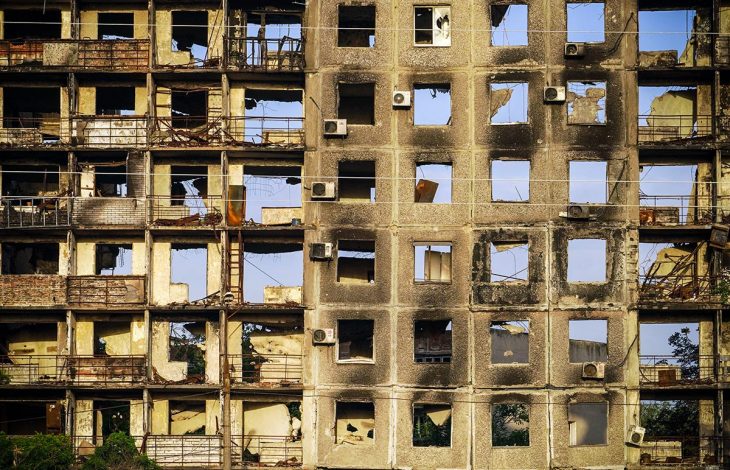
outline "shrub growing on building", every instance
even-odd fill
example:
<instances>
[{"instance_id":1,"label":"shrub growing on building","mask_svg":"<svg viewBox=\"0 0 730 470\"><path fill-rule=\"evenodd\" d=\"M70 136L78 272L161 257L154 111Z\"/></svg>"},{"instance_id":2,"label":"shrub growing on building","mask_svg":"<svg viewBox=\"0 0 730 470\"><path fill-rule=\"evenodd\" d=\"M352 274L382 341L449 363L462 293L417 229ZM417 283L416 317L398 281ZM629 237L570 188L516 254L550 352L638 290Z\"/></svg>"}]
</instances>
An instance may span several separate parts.
<instances>
[{"instance_id":1,"label":"shrub growing on building","mask_svg":"<svg viewBox=\"0 0 730 470\"><path fill-rule=\"evenodd\" d=\"M16 454L15 461L16 466L14 468L18 470L68 470L74 462L74 453L70 437L65 435L43 434L37 434L33 436L18 438L13 440Z\"/></svg>"},{"instance_id":2,"label":"shrub growing on building","mask_svg":"<svg viewBox=\"0 0 730 470\"><path fill-rule=\"evenodd\" d=\"M157 470L161 468L155 462L145 455L138 452L133 438L121 432L116 432L108 436L105 440L104 444L96 449L94 454L83 464L82 470Z\"/></svg>"}]
</instances>

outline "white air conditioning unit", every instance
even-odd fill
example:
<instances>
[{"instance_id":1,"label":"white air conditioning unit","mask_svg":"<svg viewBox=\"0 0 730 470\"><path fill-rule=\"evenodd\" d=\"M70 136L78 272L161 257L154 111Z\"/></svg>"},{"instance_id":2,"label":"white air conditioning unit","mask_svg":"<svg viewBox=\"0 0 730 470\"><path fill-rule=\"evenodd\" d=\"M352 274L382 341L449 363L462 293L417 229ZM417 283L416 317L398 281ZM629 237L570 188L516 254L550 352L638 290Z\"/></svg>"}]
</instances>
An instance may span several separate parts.
<instances>
[{"instance_id":1,"label":"white air conditioning unit","mask_svg":"<svg viewBox=\"0 0 730 470\"><path fill-rule=\"evenodd\" d=\"M626 438L626 444L638 447L643 443L644 438L646 430L642 427L635 425L629 427Z\"/></svg>"},{"instance_id":2,"label":"white air conditioning unit","mask_svg":"<svg viewBox=\"0 0 730 470\"><path fill-rule=\"evenodd\" d=\"M334 199L336 196L336 187L334 182L313 182L311 189L311 199Z\"/></svg>"},{"instance_id":3,"label":"white air conditioning unit","mask_svg":"<svg viewBox=\"0 0 730 470\"><path fill-rule=\"evenodd\" d=\"M411 91L394 91L392 98L392 107L407 108L411 107Z\"/></svg>"},{"instance_id":4,"label":"white air conditioning unit","mask_svg":"<svg viewBox=\"0 0 730 470\"><path fill-rule=\"evenodd\" d=\"M326 328L322 329L314 329L312 334L313 344L318 345L325 345L334 344L335 340L334 329L330 328Z\"/></svg>"},{"instance_id":5,"label":"white air conditioning unit","mask_svg":"<svg viewBox=\"0 0 730 470\"><path fill-rule=\"evenodd\" d=\"M585 45L582 43L566 43L564 47L564 56L567 58L582 58L585 54Z\"/></svg>"},{"instance_id":6,"label":"white air conditioning unit","mask_svg":"<svg viewBox=\"0 0 730 470\"><path fill-rule=\"evenodd\" d=\"M324 119L324 136L347 136L347 119Z\"/></svg>"},{"instance_id":7,"label":"white air conditioning unit","mask_svg":"<svg viewBox=\"0 0 730 470\"><path fill-rule=\"evenodd\" d=\"M315 260L331 260L333 256L333 247L332 243L311 243L309 255L310 259Z\"/></svg>"},{"instance_id":8,"label":"white air conditioning unit","mask_svg":"<svg viewBox=\"0 0 730 470\"><path fill-rule=\"evenodd\" d=\"M605 375L605 363L599 362L585 362L582 366L582 379L603 379Z\"/></svg>"},{"instance_id":9,"label":"white air conditioning unit","mask_svg":"<svg viewBox=\"0 0 730 470\"><path fill-rule=\"evenodd\" d=\"M585 204L573 204L568 206L567 205L567 210L565 213L561 213L561 215L569 219L578 220L593 220L597 217L590 212L590 206Z\"/></svg>"},{"instance_id":10,"label":"white air conditioning unit","mask_svg":"<svg viewBox=\"0 0 730 470\"><path fill-rule=\"evenodd\" d=\"M557 86L545 86L544 89L544 101L550 103L564 102L566 99L566 92L565 87Z\"/></svg>"}]
</instances>

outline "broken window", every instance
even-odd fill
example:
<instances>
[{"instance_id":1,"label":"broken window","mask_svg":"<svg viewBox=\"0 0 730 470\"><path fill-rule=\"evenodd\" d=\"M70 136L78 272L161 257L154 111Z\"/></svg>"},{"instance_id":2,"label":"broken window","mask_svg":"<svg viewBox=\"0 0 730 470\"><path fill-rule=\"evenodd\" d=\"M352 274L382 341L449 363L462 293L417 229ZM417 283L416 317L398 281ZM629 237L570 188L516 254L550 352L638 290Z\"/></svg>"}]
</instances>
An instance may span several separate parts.
<instances>
[{"instance_id":1,"label":"broken window","mask_svg":"<svg viewBox=\"0 0 730 470\"><path fill-rule=\"evenodd\" d=\"M229 58L243 66L276 66L283 65L287 67L294 65L288 53L301 54L302 25L301 15L233 10L230 15L232 22L242 23L245 17L245 29L239 25L231 25L232 36L237 40L229 42Z\"/></svg>"},{"instance_id":2,"label":"broken window","mask_svg":"<svg viewBox=\"0 0 730 470\"><path fill-rule=\"evenodd\" d=\"M205 352L205 338L206 324L203 320L199 322L170 322L169 362L183 362L187 363L186 375L188 379L196 377L204 380L206 367Z\"/></svg>"},{"instance_id":3,"label":"broken window","mask_svg":"<svg viewBox=\"0 0 730 470\"><path fill-rule=\"evenodd\" d=\"M242 196L231 198L229 204L237 205L237 198L245 209L245 220L257 222L266 225L290 225L293 219L302 219L302 193L301 166L270 166L244 165L243 187L230 186L231 193L234 197L236 192L240 192Z\"/></svg>"},{"instance_id":4,"label":"broken window","mask_svg":"<svg viewBox=\"0 0 730 470\"><path fill-rule=\"evenodd\" d=\"M107 116L126 116L135 114L135 87L96 87L96 114Z\"/></svg>"},{"instance_id":5,"label":"broken window","mask_svg":"<svg viewBox=\"0 0 730 470\"><path fill-rule=\"evenodd\" d=\"M59 243L2 243L2 274L20 275L23 274L59 274Z\"/></svg>"},{"instance_id":6,"label":"broken window","mask_svg":"<svg viewBox=\"0 0 730 470\"><path fill-rule=\"evenodd\" d=\"M419 126L442 126L451 124L451 91L450 84L414 84L414 125Z\"/></svg>"},{"instance_id":7,"label":"broken window","mask_svg":"<svg viewBox=\"0 0 730 470\"><path fill-rule=\"evenodd\" d=\"M338 47L375 47L375 31L376 9L374 5L353 6L339 5L338 10L339 19L338 24Z\"/></svg>"},{"instance_id":8,"label":"broken window","mask_svg":"<svg viewBox=\"0 0 730 470\"><path fill-rule=\"evenodd\" d=\"M607 187L607 170L608 166L606 161L569 161L569 199L571 203L584 203L605 204L607 201L608 188Z\"/></svg>"},{"instance_id":9,"label":"broken window","mask_svg":"<svg viewBox=\"0 0 730 470\"><path fill-rule=\"evenodd\" d=\"M414 244L414 264L415 282L436 282L451 283L451 259L452 245L449 243L418 242Z\"/></svg>"},{"instance_id":10,"label":"broken window","mask_svg":"<svg viewBox=\"0 0 730 470\"><path fill-rule=\"evenodd\" d=\"M208 91L204 90L171 90L171 124L173 128L180 129L193 129L201 126L205 126L207 122L208 106Z\"/></svg>"},{"instance_id":11,"label":"broken window","mask_svg":"<svg viewBox=\"0 0 730 470\"><path fill-rule=\"evenodd\" d=\"M605 4L597 2L569 2L567 5L567 42L590 43L601 43L605 41Z\"/></svg>"},{"instance_id":12,"label":"broken window","mask_svg":"<svg viewBox=\"0 0 730 470\"><path fill-rule=\"evenodd\" d=\"M417 363L450 363L452 354L452 320L421 320L414 322L414 361Z\"/></svg>"},{"instance_id":13,"label":"broken window","mask_svg":"<svg viewBox=\"0 0 730 470\"><path fill-rule=\"evenodd\" d=\"M93 167L94 175L94 185L95 195L101 197L126 197L128 194L128 189L126 163L122 165L96 165Z\"/></svg>"},{"instance_id":14,"label":"broken window","mask_svg":"<svg viewBox=\"0 0 730 470\"><path fill-rule=\"evenodd\" d=\"M336 444L365 445L372 445L374 442L374 431L375 423L374 404L371 402L336 402Z\"/></svg>"},{"instance_id":15,"label":"broken window","mask_svg":"<svg viewBox=\"0 0 730 470\"><path fill-rule=\"evenodd\" d=\"M347 362L373 362L373 342L374 320L338 320L338 327L337 331L338 337L338 361Z\"/></svg>"},{"instance_id":16,"label":"broken window","mask_svg":"<svg viewBox=\"0 0 730 470\"><path fill-rule=\"evenodd\" d=\"M187 401L169 400L169 434L174 436L191 435L206 435L206 413L204 401Z\"/></svg>"},{"instance_id":17,"label":"broken window","mask_svg":"<svg viewBox=\"0 0 730 470\"><path fill-rule=\"evenodd\" d=\"M27 39L61 39L62 20L61 11L56 9L44 9L43 10L29 9L5 9L3 21L4 40Z\"/></svg>"},{"instance_id":18,"label":"broken window","mask_svg":"<svg viewBox=\"0 0 730 470\"><path fill-rule=\"evenodd\" d=\"M432 46L445 47L451 45L450 7L446 6L419 6L414 8L415 21L414 28L414 40L416 46Z\"/></svg>"},{"instance_id":19,"label":"broken window","mask_svg":"<svg viewBox=\"0 0 730 470\"><path fill-rule=\"evenodd\" d=\"M4 196L47 196L58 195L60 189L59 182L59 171L60 169L58 165L2 165L2 191Z\"/></svg>"},{"instance_id":20,"label":"broken window","mask_svg":"<svg viewBox=\"0 0 730 470\"><path fill-rule=\"evenodd\" d=\"M567 81L567 102L568 124L592 125L597 124L606 124L606 82Z\"/></svg>"},{"instance_id":21,"label":"broken window","mask_svg":"<svg viewBox=\"0 0 730 470\"><path fill-rule=\"evenodd\" d=\"M98 12L98 38L102 40L122 40L134 38L134 13L120 13Z\"/></svg>"},{"instance_id":22,"label":"broken window","mask_svg":"<svg viewBox=\"0 0 730 470\"><path fill-rule=\"evenodd\" d=\"M375 282L375 241L365 240L339 240L337 247L337 282L352 284L371 284Z\"/></svg>"},{"instance_id":23,"label":"broken window","mask_svg":"<svg viewBox=\"0 0 730 470\"><path fill-rule=\"evenodd\" d=\"M374 203L376 195L376 166L374 161L340 161L338 164L338 197L340 202L355 203L355 202L366 203Z\"/></svg>"},{"instance_id":24,"label":"broken window","mask_svg":"<svg viewBox=\"0 0 730 470\"><path fill-rule=\"evenodd\" d=\"M571 446L603 445L607 444L608 425L608 403L572 403L568 404L569 441Z\"/></svg>"},{"instance_id":25,"label":"broken window","mask_svg":"<svg viewBox=\"0 0 730 470\"><path fill-rule=\"evenodd\" d=\"M528 5L518 4L507 5L501 4L490 6L491 18L491 46L524 46L528 45Z\"/></svg>"},{"instance_id":26,"label":"broken window","mask_svg":"<svg viewBox=\"0 0 730 470\"><path fill-rule=\"evenodd\" d=\"M524 124L528 123L528 82L517 82L515 83L490 83L490 94L491 124Z\"/></svg>"},{"instance_id":27,"label":"broken window","mask_svg":"<svg viewBox=\"0 0 730 470\"><path fill-rule=\"evenodd\" d=\"M491 200L497 202L515 202L520 201L524 202L529 200L530 177L530 160L492 160L491 165Z\"/></svg>"},{"instance_id":28,"label":"broken window","mask_svg":"<svg viewBox=\"0 0 730 470\"><path fill-rule=\"evenodd\" d=\"M60 138L60 87L35 87L31 88L5 87L3 91L3 128L32 128L37 129L45 143L57 142Z\"/></svg>"},{"instance_id":29,"label":"broken window","mask_svg":"<svg viewBox=\"0 0 730 470\"><path fill-rule=\"evenodd\" d=\"M232 379L237 382L256 384L291 383L302 383L302 354L303 324L301 319L277 318L265 323L256 323L246 322L242 324L241 345L242 356L233 355L229 357Z\"/></svg>"},{"instance_id":30,"label":"broken window","mask_svg":"<svg viewBox=\"0 0 730 470\"><path fill-rule=\"evenodd\" d=\"M606 248L607 244L605 239L570 239L568 242L568 274L567 278L568 282L606 282Z\"/></svg>"},{"instance_id":31,"label":"broken window","mask_svg":"<svg viewBox=\"0 0 730 470\"><path fill-rule=\"evenodd\" d=\"M243 133L244 131L244 141L257 144L298 144L303 142L302 127L304 114L303 99L303 91L299 89L286 90L282 89L251 89L247 88L245 92L244 107L245 119Z\"/></svg>"},{"instance_id":32,"label":"broken window","mask_svg":"<svg viewBox=\"0 0 730 470\"><path fill-rule=\"evenodd\" d=\"M244 254L242 266L237 265L238 250L242 247L236 242L232 242L231 247L232 252L231 281L237 281L239 270L243 271L242 287L245 301L254 303L275 304L302 304L303 269L303 252L301 244L267 243L243 243Z\"/></svg>"},{"instance_id":33,"label":"broken window","mask_svg":"<svg viewBox=\"0 0 730 470\"><path fill-rule=\"evenodd\" d=\"M338 118L347 120L348 124L375 125L375 107L374 103L375 95L375 83L338 83Z\"/></svg>"},{"instance_id":34,"label":"broken window","mask_svg":"<svg viewBox=\"0 0 730 470\"><path fill-rule=\"evenodd\" d=\"M434 163L416 162L416 171L415 202L420 203L451 203L452 197L452 163Z\"/></svg>"},{"instance_id":35,"label":"broken window","mask_svg":"<svg viewBox=\"0 0 730 470\"><path fill-rule=\"evenodd\" d=\"M412 442L414 447L451 447L451 418L452 412L451 405L447 404L431 404L415 403L413 406L413 438Z\"/></svg>"},{"instance_id":36,"label":"broken window","mask_svg":"<svg viewBox=\"0 0 730 470\"><path fill-rule=\"evenodd\" d=\"M569 320L569 361L573 363L596 362L606 362L608 358L607 342L608 334L608 322L604 319L599 320Z\"/></svg>"},{"instance_id":37,"label":"broken window","mask_svg":"<svg viewBox=\"0 0 730 470\"><path fill-rule=\"evenodd\" d=\"M527 241L495 241L490 243L490 260L491 264L490 275L490 282L522 282L527 281L528 277L529 255L529 245Z\"/></svg>"},{"instance_id":38,"label":"broken window","mask_svg":"<svg viewBox=\"0 0 730 470\"><path fill-rule=\"evenodd\" d=\"M492 446L497 447L520 446L529 446L529 406L525 404L517 403L492 404Z\"/></svg>"},{"instance_id":39,"label":"broken window","mask_svg":"<svg viewBox=\"0 0 730 470\"><path fill-rule=\"evenodd\" d=\"M190 52L196 63L203 63L208 57L208 11L172 11L172 50Z\"/></svg>"},{"instance_id":40,"label":"broken window","mask_svg":"<svg viewBox=\"0 0 730 470\"><path fill-rule=\"evenodd\" d=\"M670 66L683 65L692 66L697 65L695 56L697 43L701 39L696 36L702 20L698 17L696 9L678 9L676 10L642 10L638 12L640 64L644 66Z\"/></svg>"},{"instance_id":41,"label":"broken window","mask_svg":"<svg viewBox=\"0 0 730 470\"><path fill-rule=\"evenodd\" d=\"M132 275L132 244L96 244L96 275Z\"/></svg>"},{"instance_id":42,"label":"broken window","mask_svg":"<svg viewBox=\"0 0 730 470\"><path fill-rule=\"evenodd\" d=\"M187 295L182 295L185 299L192 302L207 297L207 245L179 244L171 244L171 284L178 286L176 288L184 290Z\"/></svg>"},{"instance_id":43,"label":"broken window","mask_svg":"<svg viewBox=\"0 0 730 470\"><path fill-rule=\"evenodd\" d=\"M709 135L712 131L712 116L710 111L700 114L699 110L703 108L708 109L709 104L698 99L698 90L696 86L682 86L678 85L664 86L643 86L639 87L639 143L648 142L676 141Z\"/></svg>"},{"instance_id":44,"label":"broken window","mask_svg":"<svg viewBox=\"0 0 730 470\"><path fill-rule=\"evenodd\" d=\"M491 321L490 326L491 358L491 364L529 364L529 320L518 320L516 321Z\"/></svg>"},{"instance_id":45,"label":"broken window","mask_svg":"<svg viewBox=\"0 0 730 470\"><path fill-rule=\"evenodd\" d=\"M639 266L640 294L643 298L655 301L676 301L697 300L711 296L714 291L710 286L711 282L707 274L708 270L705 251L706 244L674 242L655 242L649 243L641 242L639 246Z\"/></svg>"},{"instance_id":46,"label":"broken window","mask_svg":"<svg viewBox=\"0 0 730 470\"><path fill-rule=\"evenodd\" d=\"M202 216L208 213L208 166L171 166L171 173L170 202L171 206L183 206L189 208L189 215L198 214Z\"/></svg>"},{"instance_id":47,"label":"broken window","mask_svg":"<svg viewBox=\"0 0 730 470\"><path fill-rule=\"evenodd\" d=\"M640 218L642 225L674 225L700 222L708 224L712 223L712 165L708 163L701 163L693 165L640 165L640 203L641 207Z\"/></svg>"}]
</instances>

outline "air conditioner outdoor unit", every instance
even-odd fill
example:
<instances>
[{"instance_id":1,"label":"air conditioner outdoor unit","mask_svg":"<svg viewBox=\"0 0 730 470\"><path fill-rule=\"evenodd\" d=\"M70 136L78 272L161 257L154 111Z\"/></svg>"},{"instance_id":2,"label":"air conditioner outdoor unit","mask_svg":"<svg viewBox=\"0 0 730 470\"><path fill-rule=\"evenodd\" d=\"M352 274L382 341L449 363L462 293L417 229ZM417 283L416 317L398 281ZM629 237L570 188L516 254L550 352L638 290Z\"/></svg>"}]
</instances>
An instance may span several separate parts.
<instances>
[{"instance_id":1,"label":"air conditioner outdoor unit","mask_svg":"<svg viewBox=\"0 0 730 470\"><path fill-rule=\"evenodd\" d=\"M549 103L564 102L566 99L566 94L565 87L557 86L545 86L544 89L544 101Z\"/></svg>"},{"instance_id":2,"label":"air conditioner outdoor unit","mask_svg":"<svg viewBox=\"0 0 730 470\"><path fill-rule=\"evenodd\" d=\"M392 106L395 107L407 108L411 106L411 91L394 91L392 98Z\"/></svg>"},{"instance_id":3,"label":"air conditioner outdoor unit","mask_svg":"<svg viewBox=\"0 0 730 470\"><path fill-rule=\"evenodd\" d=\"M643 442L645 434L645 428L635 425L631 425L628 430L626 439L626 443L630 445L639 447Z\"/></svg>"},{"instance_id":4,"label":"air conditioner outdoor unit","mask_svg":"<svg viewBox=\"0 0 730 470\"><path fill-rule=\"evenodd\" d=\"M324 119L324 136L347 136L347 119Z\"/></svg>"},{"instance_id":5,"label":"air conditioner outdoor unit","mask_svg":"<svg viewBox=\"0 0 730 470\"><path fill-rule=\"evenodd\" d=\"M334 182L313 182L311 192L311 199L334 199L336 196L336 187Z\"/></svg>"},{"instance_id":6,"label":"air conditioner outdoor unit","mask_svg":"<svg viewBox=\"0 0 730 470\"><path fill-rule=\"evenodd\" d=\"M335 344L335 339L334 330L331 328L326 328L322 329L315 329L312 336L313 344L318 345L322 345Z\"/></svg>"},{"instance_id":7,"label":"air conditioner outdoor unit","mask_svg":"<svg viewBox=\"0 0 730 470\"><path fill-rule=\"evenodd\" d=\"M605 363L597 362L584 362L582 368L582 379L603 379L605 374Z\"/></svg>"},{"instance_id":8,"label":"air conditioner outdoor unit","mask_svg":"<svg viewBox=\"0 0 730 470\"><path fill-rule=\"evenodd\" d=\"M332 253L333 249L332 243L310 243L310 251L309 255L311 260L328 260L332 259L333 255Z\"/></svg>"},{"instance_id":9,"label":"air conditioner outdoor unit","mask_svg":"<svg viewBox=\"0 0 730 470\"><path fill-rule=\"evenodd\" d=\"M564 56L567 58L582 58L585 54L585 45L582 43L566 43L564 47Z\"/></svg>"},{"instance_id":10,"label":"air conditioner outdoor unit","mask_svg":"<svg viewBox=\"0 0 730 470\"><path fill-rule=\"evenodd\" d=\"M586 205L574 204L567 206L567 212L560 214L569 219L580 220L592 220L596 218L595 215L591 215L590 206Z\"/></svg>"}]
</instances>

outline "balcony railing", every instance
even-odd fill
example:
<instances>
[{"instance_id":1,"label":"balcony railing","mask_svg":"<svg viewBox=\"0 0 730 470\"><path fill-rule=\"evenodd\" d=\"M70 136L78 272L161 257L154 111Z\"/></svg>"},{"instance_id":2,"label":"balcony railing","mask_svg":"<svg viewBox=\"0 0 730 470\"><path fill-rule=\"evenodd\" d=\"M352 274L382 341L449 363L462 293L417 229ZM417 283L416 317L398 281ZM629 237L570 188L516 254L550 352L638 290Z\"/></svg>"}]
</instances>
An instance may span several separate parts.
<instances>
[{"instance_id":1,"label":"balcony railing","mask_svg":"<svg viewBox=\"0 0 730 470\"><path fill-rule=\"evenodd\" d=\"M226 135L235 145L250 145L248 146L299 148L304 147L304 117L264 117L242 116L227 118L227 128Z\"/></svg>"},{"instance_id":2,"label":"balcony railing","mask_svg":"<svg viewBox=\"0 0 730 470\"><path fill-rule=\"evenodd\" d=\"M0 200L0 228L27 228L60 227L70 226L71 221L71 208L72 199L67 197L2 196Z\"/></svg>"},{"instance_id":3,"label":"balcony railing","mask_svg":"<svg viewBox=\"0 0 730 470\"><path fill-rule=\"evenodd\" d=\"M85 116L81 115L72 117L73 142L74 146L89 148L132 148L148 146L148 118L144 116Z\"/></svg>"},{"instance_id":4,"label":"balcony railing","mask_svg":"<svg viewBox=\"0 0 730 470\"><path fill-rule=\"evenodd\" d=\"M691 141L695 139L711 137L713 130L713 117L710 115L638 115L638 140L639 144L647 144Z\"/></svg>"},{"instance_id":5,"label":"balcony railing","mask_svg":"<svg viewBox=\"0 0 730 470\"><path fill-rule=\"evenodd\" d=\"M146 297L145 292L145 276L139 275L91 275L87 276L68 276L67 295L69 307L86 307L90 308L97 307L111 308L115 307L120 308L144 305Z\"/></svg>"},{"instance_id":6,"label":"balcony railing","mask_svg":"<svg viewBox=\"0 0 730 470\"><path fill-rule=\"evenodd\" d=\"M0 67L28 67L90 69L113 70L143 70L147 68L149 55L149 41L134 39L112 40L28 40L0 41Z\"/></svg>"},{"instance_id":7,"label":"balcony railing","mask_svg":"<svg viewBox=\"0 0 730 470\"><path fill-rule=\"evenodd\" d=\"M28 147L37 146L48 146L68 144L68 130L66 124L61 119L59 113L49 113L45 116L42 116L37 113L29 113L29 117L6 117L2 120L3 126L0 130L0 146L24 146Z\"/></svg>"},{"instance_id":8,"label":"balcony railing","mask_svg":"<svg viewBox=\"0 0 730 470\"><path fill-rule=\"evenodd\" d=\"M149 457L162 467L191 468L211 467L220 468L222 461L222 437L218 435L150 435L145 437L145 446L144 450Z\"/></svg>"},{"instance_id":9,"label":"balcony railing","mask_svg":"<svg viewBox=\"0 0 730 470\"><path fill-rule=\"evenodd\" d=\"M719 453L723 443L727 447L728 441L720 437L713 436L709 437L690 437L684 436L656 437L652 436L645 439L640 448L640 465L653 466L675 465L680 466L694 465L696 469L700 466L722 464L723 456Z\"/></svg>"},{"instance_id":10,"label":"balcony railing","mask_svg":"<svg viewBox=\"0 0 730 470\"><path fill-rule=\"evenodd\" d=\"M146 378L146 357L142 355L136 356L106 356L32 355L6 355L0 357L0 380L6 384L15 385L44 384L48 385L75 384L115 384L124 383L131 384L144 382Z\"/></svg>"},{"instance_id":11,"label":"balcony railing","mask_svg":"<svg viewBox=\"0 0 730 470\"><path fill-rule=\"evenodd\" d=\"M662 276L660 275L650 277L644 276L640 276L640 300L647 302L712 302L718 300L716 285L719 279L708 274L703 275L681 274L671 274Z\"/></svg>"},{"instance_id":12,"label":"balcony railing","mask_svg":"<svg viewBox=\"0 0 730 470\"><path fill-rule=\"evenodd\" d=\"M712 384L719 380L716 374L718 363L716 357L711 355L705 355L682 357L670 355L640 355L640 381L641 385L666 386ZM720 382L730 378L724 375L719 377Z\"/></svg>"},{"instance_id":13,"label":"balcony railing","mask_svg":"<svg viewBox=\"0 0 730 470\"><path fill-rule=\"evenodd\" d=\"M223 220L222 211L221 213L223 200L221 196L209 196L205 197L185 196L178 197L172 196L151 196L152 200L152 224L160 226L216 226L221 224Z\"/></svg>"},{"instance_id":14,"label":"balcony railing","mask_svg":"<svg viewBox=\"0 0 730 470\"><path fill-rule=\"evenodd\" d=\"M254 37L239 38L235 37L224 37L226 66L233 69L245 71L268 72L300 72L304 70L305 63L304 58L304 43L302 39L284 36L278 39L266 39Z\"/></svg>"},{"instance_id":15,"label":"balcony railing","mask_svg":"<svg viewBox=\"0 0 730 470\"><path fill-rule=\"evenodd\" d=\"M0 307L61 307L66 305L66 280L64 276L53 274L40 274L14 275L2 274L0 278Z\"/></svg>"},{"instance_id":16,"label":"balcony railing","mask_svg":"<svg viewBox=\"0 0 730 470\"><path fill-rule=\"evenodd\" d=\"M702 225L711 224L714 220L711 196L693 196L659 195L648 196L643 194L640 198L640 222L642 226L665 226L688 225Z\"/></svg>"},{"instance_id":17,"label":"balcony railing","mask_svg":"<svg viewBox=\"0 0 730 470\"><path fill-rule=\"evenodd\" d=\"M234 383L256 385L297 384L302 382L302 355L272 354L241 354L239 355L229 355L228 360L231 373L231 378Z\"/></svg>"},{"instance_id":18,"label":"balcony railing","mask_svg":"<svg viewBox=\"0 0 730 470\"><path fill-rule=\"evenodd\" d=\"M246 435L232 437L232 459L234 464L241 465L245 468L288 467L298 467L302 465L302 444L300 439L289 436L277 436Z\"/></svg>"},{"instance_id":19,"label":"balcony railing","mask_svg":"<svg viewBox=\"0 0 730 470\"><path fill-rule=\"evenodd\" d=\"M222 129L223 117L198 116L162 117L157 116L151 124L150 144L156 146L174 146L179 147L202 146L220 146L226 142Z\"/></svg>"}]
</instances>

